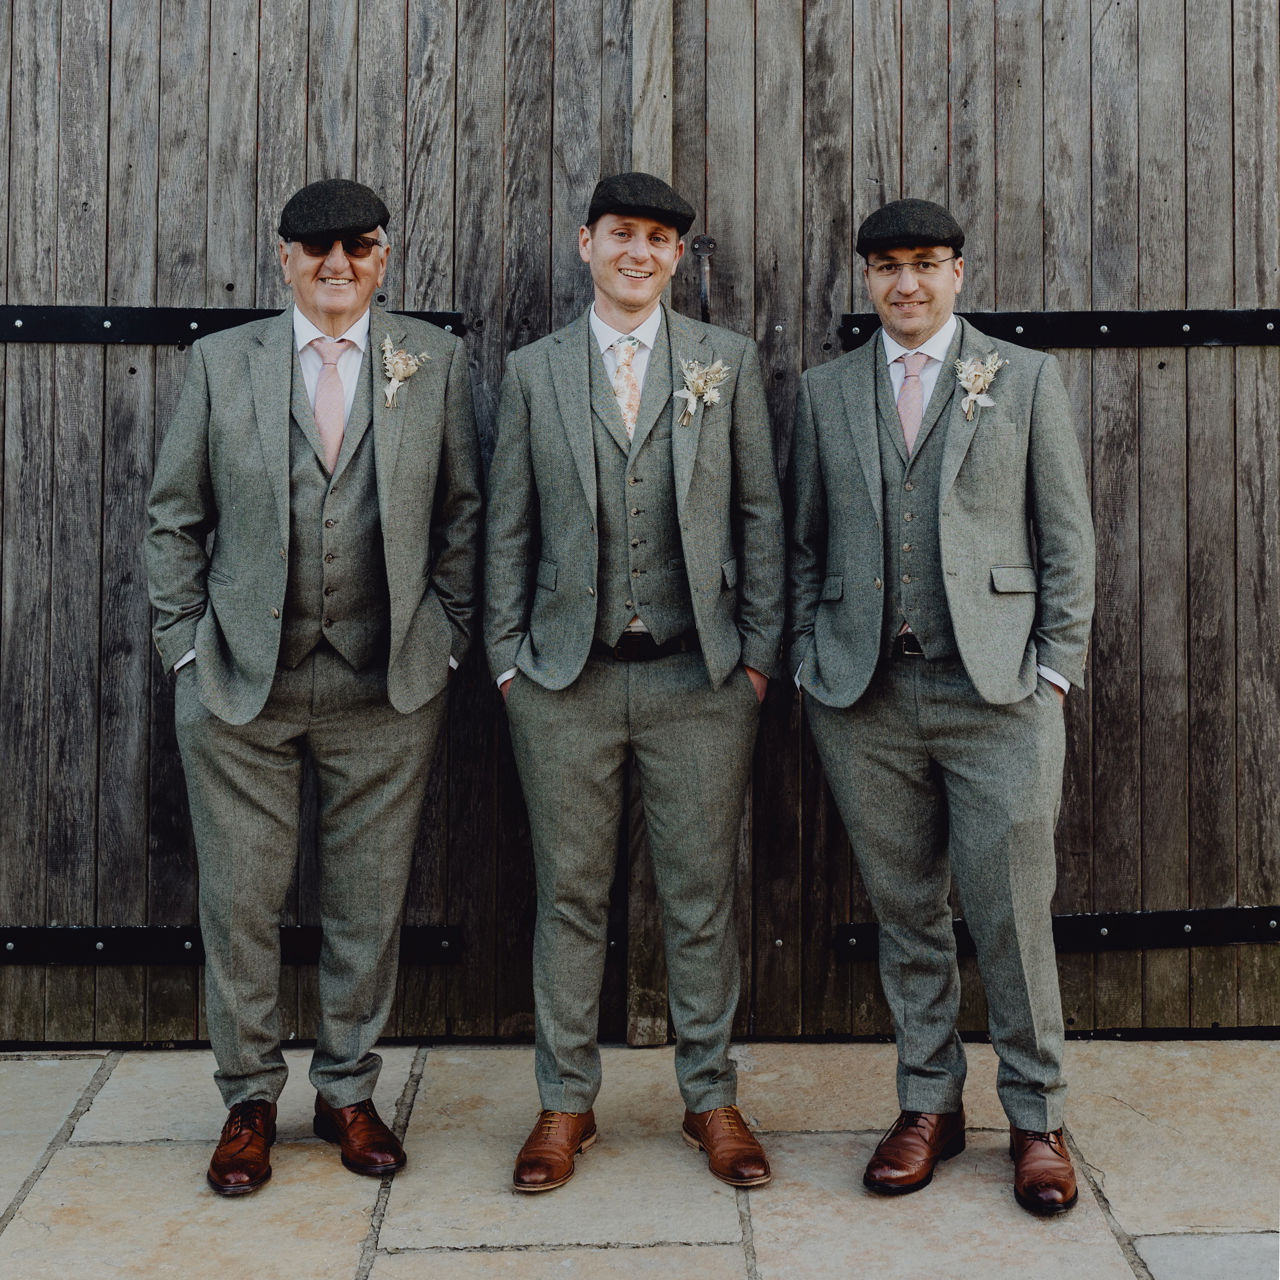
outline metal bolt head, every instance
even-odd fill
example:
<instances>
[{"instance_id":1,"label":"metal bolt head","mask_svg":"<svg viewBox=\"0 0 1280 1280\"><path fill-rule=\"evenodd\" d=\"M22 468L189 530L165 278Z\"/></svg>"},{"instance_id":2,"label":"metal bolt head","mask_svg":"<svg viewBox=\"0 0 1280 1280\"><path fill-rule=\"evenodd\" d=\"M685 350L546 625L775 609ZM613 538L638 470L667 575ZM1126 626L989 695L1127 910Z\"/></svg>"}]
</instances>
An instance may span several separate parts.
<instances>
[{"instance_id":1,"label":"metal bolt head","mask_svg":"<svg viewBox=\"0 0 1280 1280\"><path fill-rule=\"evenodd\" d=\"M23 319L15 319L14 324L15 328L19 328L23 327Z\"/></svg>"},{"instance_id":2,"label":"metal bolt head","mask_svg":"<svg viewBox=\"0 0 1280 1280\"><path fill-rule=\"evenodd\" d=\"M1100 325L1100 333L1105 335L1109 333L1109 329L1107 325Z\"/></svg>"},{"instance_id":3,"label":"metal bolt head","mask_svg":"<svg viewBox=\"0 0 1280 1280\"><path fill-rule=\"evenodd\" d=\"M1182 331L1185 333L1189 333L1191 328L1189 324L1182 324Z\"/></svg>"},{"instance_id":4,"label":"metal bolt head","mask_svg":"<svg viewBox=\"0 0 1280 1280\"><path fill-rule=\"evenodd\" d=\"M112 326L112 322L109 320L104 320L103 325L104 329L110 329Z\"/></svg>"},{"instance_id":5,"label":"metal bolt head","mask_svg":"<svg viewBox=\"0 0 1280 1280\"><path fill-rule=\"evenodd\" d=\"M1184 932L1189 934L1192 930L1192 926L1189 924L1184 924Z\"/></svg>"},{"instance_id":6,"label":"metal bolt head","mask_svg":"<svg viewBox=\"0 0 1280 1280\"><path fill-rule=\"evenodd\" d=\"M192 950L193 946L192 942L188 940L184 942L184 950L188 951Z\"/></svg>"},{"instance_id":7,"label":"metal bolt head","mask_svg":"<svg viewBox=\"0 0 1280 1280\"><path fill-rule=\"evenodd\" d=\"M11 952L15 950L15 944L11 941L6 943L6 951Z\"/></svg>"},{"instance_id":8,"label":"metal bolt head","mask_svg":"<svg viewBox=\"0 0 1280 1280\"><path fill-rule=\"evenodd\" d=\"M198 329L198 322L192 321L189 326L190 330L194 331Z\"/></svg>"},{"instance_id":9,"label":"metal bolt head","mask_svg":"<svg viewBox=\"0 0 1280 1280\"><path fill-rule=\"evenodd\" d=\"M1024 332L1024 327L1021 325L1017 325L1015 328L1015 333L1021 336Z\"/></svg>"},{"instance_id":10,"label":"metal bolt head","mask_svg":"<svg viewBox=\"0 0 1280 1280\"><path fill-rule=\"evenodd\" d=\"M1108 936L1109 930L1105 927L1100 928L1100 935L1104 937Z\"/></svg>"},{"instance_id":11,"label":"metal bolt head","mask_svg":"<svg viewBox=\"0 0 1280 1280\"><path fill-rule=\"evenodd\" d=\"M98 951L104 951L104 944L101 940L95 943L95 949Z\"/></svg>"},{"instance_id":12,"label":"metal bolt head","mask_svg":"<svg viewBox=\"0 0 1280 1280\"><path fill-rule=\"evenodd\" d=\"M783 947L783 940L779 938L775 940L775 947L779 948Z\"/></svg>"},{"instance_id":13,"label":"metal bolt head","mask_svg":"<svg viewBox=\"0 0 1280 1280\"><path fill-rule=\"evenodd\" d=\"M441 949L449 949L450 944L446 938L441 941Z\"/></svg>"}]
</instances>

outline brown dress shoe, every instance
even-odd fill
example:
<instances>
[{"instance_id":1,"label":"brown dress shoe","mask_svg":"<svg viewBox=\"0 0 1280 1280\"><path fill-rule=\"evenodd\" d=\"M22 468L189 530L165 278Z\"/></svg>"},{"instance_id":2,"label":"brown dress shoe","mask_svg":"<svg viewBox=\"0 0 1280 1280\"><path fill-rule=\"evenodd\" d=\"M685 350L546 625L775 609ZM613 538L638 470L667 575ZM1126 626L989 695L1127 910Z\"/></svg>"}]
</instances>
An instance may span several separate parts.
<instances>
[{"instance_id":1,"label":"brown dress shoe","mask_svg":"<svg viewBox=\"0 0 1280 1280\"><path fill-rule=\"evenodd\" d=\"M543 1110L517 1157L512 1184L516 1191L534 1193L555 1189L567 1183L575 1171L575 1156L595 1143L597 1136L593 1110L577 1113Z\"/></svg>"},{"instance_id":2,"label":"brown dress shoe","mask_svg":"<svg viewBox=\"0 0 1280 1280\"><path fill-rule=\"evenodd\" d=\"M1021 1207L1041 1217L1068 1211L1078 1201L1078 1191L1072 1162L1066 1146L1061 1128L1051 1132L1038 1132L1010 1127L1010 1156L1015 1162L1014 1188L1016 1200Z\"/></svg>"},{"instance_id":3,"label":"brown dress shoe","mask_svg":"<svg viewBox=\"0 0 1280 1280\"><path fill-rule=\"evenodd\" d=\"M873 1193L885 1195L905 1194L921 1189L930 1183L938 1160L953 1158L965 1148L965 1124L963 1108L952 1113L925 1113L904 1110L878 1145L864 1172L863 1183Z\"/></svg>"},{"instance_id":4,"label":"brown dress shoe","mask_svg":"<svg viewBox=\"0 0 1280 1280\"><path fill-rule=\"evenodd\" d=\"M340 1108L332 1108L317 1094L313 1127L314 1134L328 1142L340 1144L342 1165L357 1174L375 1176L393 1173L404 1167L407 1159L403 1147L379 1116L371 1099Z\"/></svg>"},{"instance_id":5,"label":"brown dress shoe","mask_svg":"<svg viewBox=\"0 0 1280 1280\"><path fill-rule=\"evenodd\" d=\"M249 1193L261 1186L271 1177L269 1150L275 1139L276 1104L263 1099L254 1099L231 1107L207 1173L207 1179L212 1188L220 1194L229 1196Z\"/></svg>"},{"instance_id":6,"label":"brown dress shoe","mask_svg":"<svg viewBox=\"0 0 1280 1280\"><path fill-rule=\"evenodd\" d=\"M682 1128L682 1137L686 1143L707 1152L709 1171L719 1180L735 1187L755 1187L767 1185L771 1180L771 1170L765 1153L736 1106L725 1106L698 1113L686 1110Z\"/></svg>"}]
</instances>

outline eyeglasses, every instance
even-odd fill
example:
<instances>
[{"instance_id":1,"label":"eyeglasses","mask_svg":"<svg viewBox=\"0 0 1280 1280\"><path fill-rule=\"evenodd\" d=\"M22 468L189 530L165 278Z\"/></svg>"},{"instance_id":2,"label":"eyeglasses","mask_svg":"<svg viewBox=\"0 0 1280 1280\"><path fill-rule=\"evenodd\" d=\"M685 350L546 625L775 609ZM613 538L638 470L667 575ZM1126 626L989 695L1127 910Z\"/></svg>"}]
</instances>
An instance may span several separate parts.
<instances>
[{"instance_id":1,"label":"eyeglasses","mask_svg":"<svg viewBox=\"0 0 1280 1280\"><path fill-rule=\"evenodd\" d=\"M321 241L301 240L297 241L306 256L314 258L324 258L328 256L334 243L340 239L344 253L348 258L361 259L368 257L381 243L376 236L362 235L337 237Z\"/></svg>"},{"instance_id":2,"label":"eyeglasses","mask_svg":"<svg viewBox=\"0 0 1280 1280\"><path fill-rule=\"evenodd\" d=\"M926 279L939 277L946 263L957 260L958 254L940 260L928 259L900 263L892 262L869 264L867 269L869 274L880 279L887 280L898 277L904 269L910 269L917 277Z\"/></svg>"}]
</instances>

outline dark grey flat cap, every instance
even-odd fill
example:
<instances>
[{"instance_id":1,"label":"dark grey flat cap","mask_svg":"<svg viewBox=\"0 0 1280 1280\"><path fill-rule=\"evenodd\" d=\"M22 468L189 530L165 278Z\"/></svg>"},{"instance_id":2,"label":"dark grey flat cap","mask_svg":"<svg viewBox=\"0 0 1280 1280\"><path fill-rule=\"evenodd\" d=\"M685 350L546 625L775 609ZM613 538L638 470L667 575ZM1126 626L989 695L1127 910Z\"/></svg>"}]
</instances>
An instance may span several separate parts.
<instances>
[{"instance_id":1,"label":"dark grey flat cap","mask_svg":"<svg viewBox=\"0 0 1280 1280\"><path fill-rule=\"evenodd\" d=\"M382 199L367 186L345 179L325 179L306 185L292 196L282 211L278 234L285 241L330 237L334 238L371 231L379 226L386 227L390 220L390 214Z\"/></svg>"},{"instance_id":2,"label":"dark grey flat cap","mask_svg":"<svg viewBox=\"0 0 1280 1280\"><path fill-rule=\"evenodd\" d=\"M865 258L870 252L901 248L941 245L953 248L958 253L962 249L965 237L963 230L947 209L930 201L915 199L904 199L885 204L867 217L859 228L855 251Z\"/></svg>"},{"instance_id":3,"label":"dark grey flat cap","mask_svg":"<svg viewBox=\"0 0 1280 1280\"><path fill-rule=\"evenodd\" d=\"M688 231L696 216L695 210L665 182L653 175L641 172L628 172L604 178L598 183L593 194L585 224L591 226L600 217L607 213L642 216L675 228L681 237Z\"/></svg>"}]
</instances>

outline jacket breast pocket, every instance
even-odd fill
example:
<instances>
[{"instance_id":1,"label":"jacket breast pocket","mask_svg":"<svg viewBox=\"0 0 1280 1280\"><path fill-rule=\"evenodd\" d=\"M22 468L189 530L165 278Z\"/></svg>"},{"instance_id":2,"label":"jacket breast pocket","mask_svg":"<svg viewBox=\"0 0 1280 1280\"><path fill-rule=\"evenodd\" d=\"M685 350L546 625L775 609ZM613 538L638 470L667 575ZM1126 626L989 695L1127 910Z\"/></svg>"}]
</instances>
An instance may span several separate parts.
<instances>
[{"instance_id":1,"label":"jacket breast pocket","mask_svg":"<svg viewBox=\"0 0 1280 1280\"><path fill-rule=\"evenodd\" d=\"M992 589L998 593L1011 593L1034 592L1038 589L1038 581L1035 569L1029 565L1019 565L1015 566L991 566Z\"/></svg>"},{"instance_id":2,"label":"jacket breast pocket","mask_svg":"<svg viewBox=\"0 0 1280 1280\"><path fill-rule=\"evenodd\" d=\"M824 579L821 594L821 601L834 601L842 599L843 593L843 577L838 576L829 576Z\"/></svg>"},{"instance_id":3,"label":"jacket breast pocket","mask_svg":"<svg viewBox=\"0 0 1280 1280\"><path fill-rule=\"evenodd\" d=\"M552 591L556 590L557 580L557 567L555 563L540 559L537 566L536 580L538 587Z\"/></svg>"}]
</instances>

